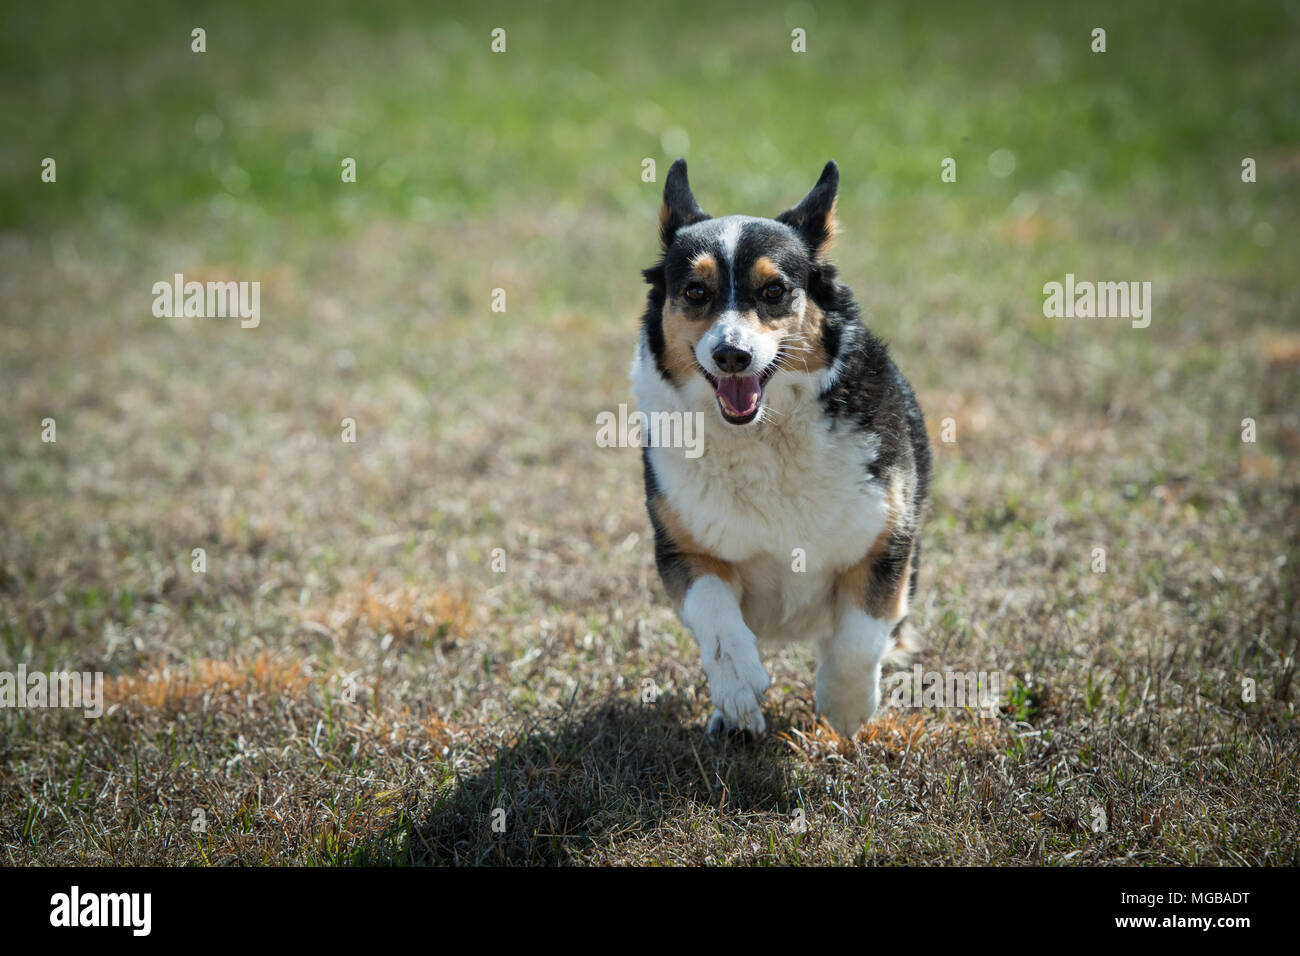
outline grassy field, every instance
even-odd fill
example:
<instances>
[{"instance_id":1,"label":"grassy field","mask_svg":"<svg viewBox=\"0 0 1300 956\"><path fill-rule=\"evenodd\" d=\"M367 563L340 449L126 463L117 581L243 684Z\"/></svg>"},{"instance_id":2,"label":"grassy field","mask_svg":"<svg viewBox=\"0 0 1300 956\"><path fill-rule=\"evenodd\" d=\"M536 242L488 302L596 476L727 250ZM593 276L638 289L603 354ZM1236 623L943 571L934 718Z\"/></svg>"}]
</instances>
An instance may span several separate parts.
<instances>
[{"instance_id":1,"label":"grassy field","mask_svg":"<svg viewBox=\"0 0 1300 956\"><path fill-rule=\"evenodd\" d=\"M743 5L496 5L218 4L184 15L163 2L123 10L61 2L6 6L0 17L0 669L103 671L107 714L0 708L0 863L1300 864L1300 733L1296 721L1300 504L1300 9L1296 5L1108 3L1084 14L1048 4ZM664 173L678 154L689 158L694 191L709 212L774 215L800 198L829 157L841 166L839 267L916 387L936 444L935 478L915 620L925 670L1000 671L1008 692L995 719L962 710L889 710L852 741L814 723L811 649L771 656L767 741L706 741L707 690L692 639L674 619L654 571L637 450L597 447L595 416L630 401L628 379ZM1044 318L1042 285L1065 277L1153 282L1152 322ZM174 276L261 282L261 325L245 330L236 319L154 317L151 286ZM791 29L807 30L807 53L791 53ZM190 52L192 28L205 28L207 53ZM1095 26L1107 29L1107 52L1089 51ZM507 30L506 53L489 51L493 28ZM1258 182L1241 182L1243 157L1256 160ZM943 158L956 159L957 182L940 181ZM655 159L659 182L642 182L642 159Z\"/></svg>"}]
</instances>

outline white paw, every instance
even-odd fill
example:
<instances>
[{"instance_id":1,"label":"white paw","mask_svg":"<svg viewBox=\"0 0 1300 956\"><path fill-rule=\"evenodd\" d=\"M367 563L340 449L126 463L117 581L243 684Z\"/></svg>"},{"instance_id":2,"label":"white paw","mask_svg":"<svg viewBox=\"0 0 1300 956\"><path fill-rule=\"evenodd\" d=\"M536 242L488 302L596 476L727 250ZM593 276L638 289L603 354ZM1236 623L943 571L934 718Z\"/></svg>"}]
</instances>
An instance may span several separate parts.
<instances>
[{"instance_id":1,"label":"white paw","mask_svg":"<svg viewBox=\"0 0 1300 956\"><path fill-rule=\"evenodd\" d=\"M704 659L705 669L715 710L708 724L708 733L736 730L748 731L761 738L766 730L762 709L765 692L770 685L770 678L763 667L755 649L735 655L724 653L713 659ZM754 640L751 634L747 641Z\"/></svg>"},{"instance_id":2,"label":"white paw","mask_svg":"<svg viewBox=\"0 0 1300 956\"><path fill-rule=\"evenodd\" d=\"M873 677L863 681L860 686L818 686L817 709L836 732L844 736L852 737L877 712L879 701L879 678Z\"/></svg>"}]
</instances>

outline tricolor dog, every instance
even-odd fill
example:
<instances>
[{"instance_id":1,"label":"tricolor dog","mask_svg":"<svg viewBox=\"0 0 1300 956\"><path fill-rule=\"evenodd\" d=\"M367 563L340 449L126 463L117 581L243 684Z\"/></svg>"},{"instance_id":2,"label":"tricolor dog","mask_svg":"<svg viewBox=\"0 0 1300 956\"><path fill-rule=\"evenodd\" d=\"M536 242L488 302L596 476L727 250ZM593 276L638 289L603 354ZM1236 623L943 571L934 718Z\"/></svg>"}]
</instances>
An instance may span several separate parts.
<instances>
[{"instance_id":1,"label":"tricolor dog","mask_svg":"<svg viewBox=\"0 0 1300 956\"><path fill-rule=\"evenodd\" d=\"M760 657L760 645L810 639L817 654L817 709L839 733L853 735L878 709L882 660L895 647L916 586L920 550L918 533L932 465L924 420L912 390L880 340L865 327L852 294L826 256L836 230L837 166L832 160L802 202L773 219L734 215L714 219L700 209L689 187L685 162L679 159L668 172L660 217L661 260L643 273L651 288L631 377L641 411L704 413L703 453L689 458L677 447L643 447L644 478L658 571L676 610L698 644L714 707L708 732L740 730L764 734L763 698L770 682Z\"/></svg>"}]
</instances>

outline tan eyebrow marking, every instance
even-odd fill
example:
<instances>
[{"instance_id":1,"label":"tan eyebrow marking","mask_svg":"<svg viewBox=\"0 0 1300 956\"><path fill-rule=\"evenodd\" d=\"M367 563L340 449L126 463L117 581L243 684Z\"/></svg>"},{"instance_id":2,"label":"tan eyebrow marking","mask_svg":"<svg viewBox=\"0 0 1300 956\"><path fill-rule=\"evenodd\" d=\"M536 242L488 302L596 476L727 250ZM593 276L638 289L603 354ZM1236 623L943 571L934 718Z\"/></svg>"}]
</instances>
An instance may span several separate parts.
<instances>
[{"instance_id":1,"label":"tan eyebrow marking","mask_svg":"<svg viewBox=\"0 0 1300 956\"><path fill-rule=\"evenodd\" d=\"M751 279L754 286L763 286L782 277L782 273L773 261L768 256L760 256L751 268Z\"/></svg>"},{"instance_id":2,"label":"tan eyebrow marking","mask_svg":"<svg viewBox=\"0 0 1300 956\"><path fill-rule=\"evenodd\" d=\"M716 279L718 274L718 264L714 256L711 253L705 252L699 254L691 260L692 269L703 278Z\"/></svg>"}]
</instances>

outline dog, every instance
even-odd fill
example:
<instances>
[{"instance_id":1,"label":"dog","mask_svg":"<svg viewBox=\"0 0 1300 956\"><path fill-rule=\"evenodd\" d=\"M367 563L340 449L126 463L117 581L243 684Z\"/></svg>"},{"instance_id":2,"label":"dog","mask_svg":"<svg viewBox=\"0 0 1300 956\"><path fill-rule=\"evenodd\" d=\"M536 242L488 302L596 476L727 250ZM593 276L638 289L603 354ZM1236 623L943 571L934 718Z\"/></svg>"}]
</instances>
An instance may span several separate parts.
<instances>
[{"instance_id":1,"label":"dog","mask_svg":"<svg viewBox=\"0 0 1300 956\"><path fill-rule=\"evenodd\" d=\"M827 256L837 231L838 166L832 159L803 200L774 219L734 215L714 219L701 209L690 189L685 160L676 161L666 177L659 219L660 260L642 273L650 287L630 377L640 411L704 416L703 453L691 458L672 447L642 445L646 503L654 533L656 565L666 593L699 647L713 706L707 732L765 734L764 698L770 682L758 648L802 639L816 644L816 710L838 733L854 736L879 708L882 662L897 646L917 584L920 555L919 530L930 484L931 458L925 422L912 389L876 336L863 324L856 301Z\"/></svg>"}]
</instances>

